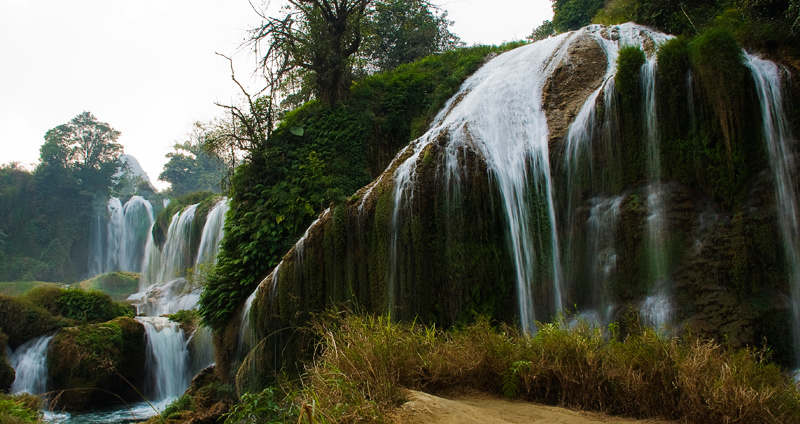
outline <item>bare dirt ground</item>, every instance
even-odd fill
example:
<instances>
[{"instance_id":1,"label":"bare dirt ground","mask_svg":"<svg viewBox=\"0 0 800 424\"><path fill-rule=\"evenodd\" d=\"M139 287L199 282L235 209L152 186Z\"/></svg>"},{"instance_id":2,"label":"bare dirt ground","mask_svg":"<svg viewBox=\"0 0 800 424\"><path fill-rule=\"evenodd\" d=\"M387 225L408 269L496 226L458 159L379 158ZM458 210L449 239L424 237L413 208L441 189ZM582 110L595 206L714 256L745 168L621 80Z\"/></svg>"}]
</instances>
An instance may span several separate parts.
<instances>
[{"instance_id":1,"label":"bare dirt ground","mask_svg":"<svg viewBox=\"0 0 800 424\"><path fill-rule=\"evenodd\" d=\"M494 424L517 423L589 424L602 423L608 424L639 423L662 424L672 423L668 421L630 419L543 405L521 401L509 400L485 394L467 394L448 399L431 395L417 391L410 391L408 402L402 406L395 417L395 423L424 424Z\"/></svg>"}]
</instances>

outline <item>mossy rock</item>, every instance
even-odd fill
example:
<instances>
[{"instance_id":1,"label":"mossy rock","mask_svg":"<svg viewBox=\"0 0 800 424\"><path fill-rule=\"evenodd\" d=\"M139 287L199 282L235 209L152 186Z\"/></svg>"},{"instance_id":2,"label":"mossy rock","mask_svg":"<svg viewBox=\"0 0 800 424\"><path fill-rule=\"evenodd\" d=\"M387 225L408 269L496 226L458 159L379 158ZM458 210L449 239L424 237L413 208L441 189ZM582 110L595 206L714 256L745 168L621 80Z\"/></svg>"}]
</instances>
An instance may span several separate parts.
<instances>
[{"instance_id":1,"label":"mossy rock","mask_svg":"<svg viewBox=\"0 0 800 424\"><path fill-rule=\"evenodd\" d=\"M131 272L117 271L97 276L87 280L82 281L71 286L79 288L86 291L97 290L104 292L110 296L115 301L125 301L130 295L139 291L139 283L141 274Z\"/></svg>"},{"instance_id":2,"label":"mossy rock","mask_svg":"<svg viewBox=\"0 0 800 424\"><path fill-rule=\"evenodd\" d=\"M30 339L35 337L39 337L55 330L65 325L65 321L54 316L43 308L39 307L20 299L4 296L0 296L0 331L4 332L8 338L8 345L13 349Z\"/></svg>"},{"instance_id":3,"label":"mossy rock","mask_svg":"<svg viewBox=\"0 0 800 424\"><path fill-rule=\"evenodd\" d=\"M0 391L8 393L11 385L15 379L15 371L9 362L6 353L8 338L4 333L0 332Z\"/></svg>"},{"instance_id":4,"label":"mossy rock","mask_svg":"<svg viewBox=\"0 0 800 424\"><path fill-rule=\"evenodd\" d=\"M58 398L58 407L72 411L84 410L94 405L118 401L117 396L129 400L137 398L136 389L130 385L140 387L144 377L143 371L145 364L145 329L140 323L129 317L121 317L105 323L64 328L56 334L49 347L48 364L53 390L64 390Z\"/></svg>"}]
</instances>

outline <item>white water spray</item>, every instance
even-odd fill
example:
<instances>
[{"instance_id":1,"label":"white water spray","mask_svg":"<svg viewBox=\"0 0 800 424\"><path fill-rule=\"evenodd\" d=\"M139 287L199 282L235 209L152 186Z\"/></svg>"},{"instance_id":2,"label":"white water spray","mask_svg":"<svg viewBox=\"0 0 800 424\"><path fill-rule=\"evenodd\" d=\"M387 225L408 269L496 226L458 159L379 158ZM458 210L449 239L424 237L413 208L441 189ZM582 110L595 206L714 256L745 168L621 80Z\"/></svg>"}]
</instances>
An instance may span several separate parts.
<instances>
[{"instance_id":1,"label":"white water spray","mask_svg":"<svg viewBox=\"0 0 800 424\"><path fill-rule=\"evenodd\" d=\"M20 393L41 394L47 392L47 381L48 377L47 360L48 346L54 335L49 335L31 339L21 345L9 355L8 359L16 373L16 377L11 386L11 393L16 394Z\"/></svg>"},{"instance_id":2,"label":"white water spray","mask_svg":"<svg viewBox=\"0 0 800 424\"><path fill-rule=\"evenodd\" d=\"M163 317L137 317L138 321L143 324L147 338L146 363L146 368L149 394L150 398L157 402L178 396L188 388L190 378L188 366L189 358L185 334L178 324Z\"/></svg>"},{"instance_id":3,"label":"white water spray","mask_svg":"<svg viewBox=\"0 0 800 424\"><path fill-rule=\"evenodd\" d=\"M790 144L794 141L788 124L789 120L785 114L779 67L772 62L747 54L746 63L754 79L762 114L763 131L767 147L770 165L773 173L777 204L778 219L782 235L783 248L786 260L791 291L791 298L793 325L792 334L794 341L796 360L796 366L800 368L800 227L798 215L798 188L795 176L797 169L795 162L795 153Z\"/></svg>"}]
</instances>

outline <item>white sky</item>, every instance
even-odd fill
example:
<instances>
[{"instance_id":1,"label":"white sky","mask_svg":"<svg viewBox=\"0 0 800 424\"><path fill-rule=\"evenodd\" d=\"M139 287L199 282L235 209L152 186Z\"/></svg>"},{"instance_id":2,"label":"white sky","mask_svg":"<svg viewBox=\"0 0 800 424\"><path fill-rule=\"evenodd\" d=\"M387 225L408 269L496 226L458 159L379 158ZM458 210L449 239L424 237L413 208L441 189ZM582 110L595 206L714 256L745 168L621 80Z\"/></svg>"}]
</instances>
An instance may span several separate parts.
<instances>
[{"instance_id":1,"label":"white sky","mask_svg":"<svg viewBox=\"0 0 800 424\"><path fill-rule=\"evenodd\" d=\"M185 140L193 122L210 120L223 112L214 102L230 104L238 98L239 90L231 80L228 61L214 54L218 52L234 57L238 80L247 80L255 68L255 58L240 46L249 29L261 21L245 0L0 0L0 164L16 161L26 164L36 164L46 130L67 122L83 111L88 111L122 133L120 140L126 153L134 155L159 189L167 185L156 180L174 144ZM455 21L452 31L468 44L494 44L522 39L544 20L552 17L551 0L433 0L449 13L449 19ZM251 80L250 85L254 92L259 81ZM276 10L280 2L275 0L269 10Z\"/></svg>"}]
</instances>

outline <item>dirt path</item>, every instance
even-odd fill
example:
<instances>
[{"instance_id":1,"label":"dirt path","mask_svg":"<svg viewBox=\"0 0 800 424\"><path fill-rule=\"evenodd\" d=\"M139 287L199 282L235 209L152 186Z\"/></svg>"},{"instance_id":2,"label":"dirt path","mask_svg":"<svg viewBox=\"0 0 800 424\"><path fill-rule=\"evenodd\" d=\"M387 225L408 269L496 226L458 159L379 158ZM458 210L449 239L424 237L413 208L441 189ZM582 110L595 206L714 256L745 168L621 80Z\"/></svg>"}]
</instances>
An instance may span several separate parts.
<instances>
[{"instance_id":1,"label":"dirt path","mask_svg":"<svg viewBox=\"0 0 800 424\"><path fill-rule=\"evenodd\" d=\"M408 402L401 407L395 420L396 423L424 424L489 424L522 423L585 424L603 423L607 424L636 423L667 424L667 421L629 419L542 405L520 401L516 401L480 394L472 394L450 399L443 398L416 391L411 391Z\"/></svg>"}]
</instances>

